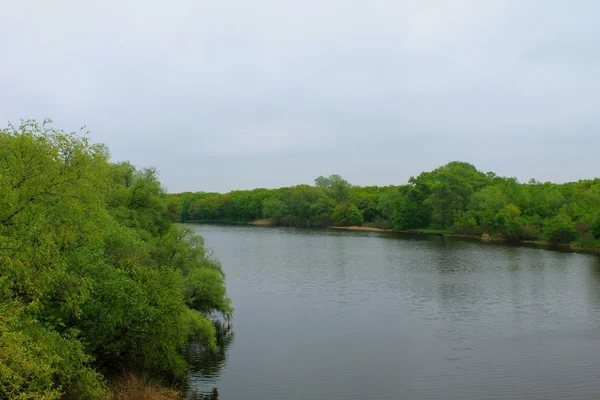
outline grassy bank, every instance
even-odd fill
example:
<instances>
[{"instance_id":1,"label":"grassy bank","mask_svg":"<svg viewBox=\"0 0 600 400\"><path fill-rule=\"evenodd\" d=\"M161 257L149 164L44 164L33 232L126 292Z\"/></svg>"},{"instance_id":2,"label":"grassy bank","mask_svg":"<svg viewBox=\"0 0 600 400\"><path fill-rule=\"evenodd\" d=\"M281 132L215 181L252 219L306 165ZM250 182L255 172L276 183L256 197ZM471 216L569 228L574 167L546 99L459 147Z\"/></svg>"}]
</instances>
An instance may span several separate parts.
<instances>
[{"instance_id":1,"label":"grassy bank","mask_svg":"<svg viewBox=\"0 0 600 400\"><path fill-rule=\"evenodd\" d=\"M133 374L130 373L113 382L111 386L113 394L113 400L137 400L141 399L152 400L179 400L184 398L183 393L173 388L168 388L155 383L147 377Z\"/></svg>"},{"instance_id":2,"label":"grassy bank","mask_svg":"<svg viewBox=\"0 0 600 400\"><path fill-rule=\"evenodd\" d=\"M49 122L25 121L0 132L0 176L0 399L84 399L88 400L125 399L169 399L181 397L176 390L162 388L160 383L184 382L188 368L185 347L191 340L216 351L216 319L230 320L233 310L225 286L225 278L221 265L203 246L204 240L189 226L173 223L174 213L154 168L139 169L127 162L111 163L106 146L92 143L87 134L67 133L52 128ZM155 379L151 382L128 375L131 371ZM124 377L112 385L113 376Z\"/></svg>"}]
</instances>

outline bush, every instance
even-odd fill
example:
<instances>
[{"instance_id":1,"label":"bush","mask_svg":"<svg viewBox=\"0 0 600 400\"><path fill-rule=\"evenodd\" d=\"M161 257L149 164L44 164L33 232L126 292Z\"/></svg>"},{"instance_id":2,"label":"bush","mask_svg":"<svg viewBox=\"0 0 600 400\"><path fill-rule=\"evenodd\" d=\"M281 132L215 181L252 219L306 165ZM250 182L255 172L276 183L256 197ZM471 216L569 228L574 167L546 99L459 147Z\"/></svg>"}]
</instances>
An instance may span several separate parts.
<instances>
[{"instance_id":1,"label":"bush","mask_svg":"<svg viewBox=\"0 0 600 400\"><path fill-rule=\"evenodd\" d=\"M595 239L594 238L593 234L589 231L581 234L579 243L584 246L594 246Z\"/></svg>"},{"instance_id":2,"label":"bush","mask_svg":"<svg viewBox=\"0 0 600 400\"><path fill-rule=\"evenodd\" d=\"M453 228L455 233L469 235L480 235L481 231L474 217L462 211L459 211Z\"/></svg>"},{"instance_id":3,"label":"bush","mask_svg":"<svg viewBox=\"0 0 600 400\"><path fill-rule=\"evenodd\" d=\"M525 241L534 241L538 239L540 234L539 229L535 226L522 225L519 229L519 239Z\"/></svg>"},{"instance_id":4,"label":"bush","mask_svg":"<svg viewBox=\"0 0 600 400\"><path fill-rule=\"evenodd\" d=\"M42 325L26 316L22 307L15 303L5 303L0 305L0 398L39 399L57 399L69 396L74 398L103 399L108 393L103 377L90 368L91 357L85 354L81 343L74 338L64 337L55 332L45 329Z\"/></svg>"},{"instance_id":5,"label":"bush","mask_svg":"<svg viewBox=\"0 0 600 400\"><path fill-rule=\"evenodd\" d=\"M363 217L360 211L354 204L348 203L343 203L337 206L336 206L331 217L334 222L336 226L351 226L360 224L363 220Z\"/></svg>"},{"instance_id":6,"label":"bush","mask_svg":"<svg viewBox=\"0 0 600 400\"><path fill-rule=\"evenodd\" d=\"M226 295L223 273L219 263L206 254L203 239L188 228L172 224L165 193L153 169L137 170L127 163L109 164L107 150L102 146L90 145L86 138L54 130L34 122L27 122L18 127L0 131L0 158L6 161L0 164L0 325L0 398L37 399L104 399L108 392L100 369L117 371L130 368L163 377L183 377L187 369L182 349L191 338L215 349L215 329L209 316L216 315L229 319L233 310Z\"/></svg>"},{"instance_id":7,"label":"bush","mask_svg":"<svg viewBox=\"0 0 600 400\"><path fill-rule=\"evenodd\" d=\"M578 235L573 223L571 217L567 215L566 208L564 205L557 215L546 223L543 231L547 240L555 244L567 244L577 239Z\"/></svg>"}]
</instances>

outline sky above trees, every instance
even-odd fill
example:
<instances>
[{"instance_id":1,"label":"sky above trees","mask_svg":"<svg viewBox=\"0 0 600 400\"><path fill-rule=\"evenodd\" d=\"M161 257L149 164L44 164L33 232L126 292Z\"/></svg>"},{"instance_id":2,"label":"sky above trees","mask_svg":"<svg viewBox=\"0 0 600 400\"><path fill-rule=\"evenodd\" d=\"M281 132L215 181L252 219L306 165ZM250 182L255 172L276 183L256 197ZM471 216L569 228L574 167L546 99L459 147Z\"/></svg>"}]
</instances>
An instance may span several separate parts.
<instances>
[{"instance_id":1,"label":"sky above trees","mask_svg":"<svg viewBox=\"0 0 600 400\"><path fill-rule=\"evenodd\" d=\"M600 3L594 0L558 1L551 0L373 1L240 1L108 1L101 2L6 0L0 6L0 35L4 36L0 107L0 125L17 124L21 118L52 118L60 128L75 130L86 124L94 141L108 144L114 161L129 159L134 165L156 167L169 191L220 191L310 183L315 176L337 173L357 185L403 184L409 177L458 159L471 162L481 169L526 181L531 177L558 182L598 176L596 151L600 145L600 51Z\"/></svg>"}]
</instances>

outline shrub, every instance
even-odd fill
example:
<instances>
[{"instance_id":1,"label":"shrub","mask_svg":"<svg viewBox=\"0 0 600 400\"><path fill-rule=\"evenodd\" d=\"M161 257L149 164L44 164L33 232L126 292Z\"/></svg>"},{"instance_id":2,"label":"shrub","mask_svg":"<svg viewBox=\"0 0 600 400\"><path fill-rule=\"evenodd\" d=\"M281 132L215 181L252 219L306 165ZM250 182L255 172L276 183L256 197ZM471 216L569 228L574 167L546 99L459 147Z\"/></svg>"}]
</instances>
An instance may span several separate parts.
<instances>
[{"instance_id":1,"label":"shrub","mask_svg":"<svg viewBox=\"0 0 600 400\"><path fill-rule=\"evenodd\" d=\"M598 216L596 220L592 225L591 230L595 238L600 238L600 216Z\"/></svg>"},{"instance_id":2,"label":"shrub","mask_svg":"<svg viewBox=\"0 0 600 400\"><path fill-rule=\"evenodd\" d=\"M347 226L358 225L363 221L363 217L360 211L354 204L348 203L342 203L335 207L331 218L337 226Z\"/></svg>"},{"instance_id":3,"label":"shrub","mask_svg":"<svg viewBox=\"0 0 600 400\"><path fill-rule=\"evenodd\" d=\"M534 226L522 225L519 229L519 239L525 241L533 241L538 239L539 237L540 232L538 228L539 227Z\"/></svg>"},{"instance_id":4,"label":"shrub","mask_svg":"<svg viewBox=\"0 0 600 400\"><path fill-rule=\"evenodd\" d=\"M462 211L459 211L453 228L456 233L468 235L480 235L480 229L474 217Z\"/></svg>"},{"instance_id":5,"label":"shrub","mask_svg":"<svg viewBox=\"0 0 600 400\"><path fill-rule=\"evenodd\" d=\"M571 217L567 214L565 205L563 206L555 217L547 221L544 227L544 233L547 240L555 244L568 244L575 240L579 236L575 228Z\"/></svg>"}]
</instances>

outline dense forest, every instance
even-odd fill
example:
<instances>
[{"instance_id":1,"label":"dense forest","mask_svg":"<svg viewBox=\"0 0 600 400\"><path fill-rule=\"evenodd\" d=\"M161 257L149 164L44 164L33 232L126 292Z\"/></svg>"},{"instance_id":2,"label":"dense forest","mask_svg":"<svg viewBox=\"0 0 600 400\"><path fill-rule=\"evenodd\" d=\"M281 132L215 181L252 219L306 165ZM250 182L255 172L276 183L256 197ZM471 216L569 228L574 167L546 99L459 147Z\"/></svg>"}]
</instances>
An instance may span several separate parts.
<instances>
[{"instance_id":1,"label":"dense forest","mask_svg":"<svg viewBox=\"0 0 600 400\"><path fill-rule=\"evenodd\" d=\"M380 187L355 187L338 175L316 178L314 185L301 185L270 190L262 189L235 191L225 194L203 192L170 194L169 200L181 221L246 223L261 219L277 225L312 226L348 226L357 225L398 230L417 230L469 235L481 235L486 233L492 237L515 241L547 241L558 245L575 244L584 247L600 247L600 179L586 180L564 184L542 183L532 179L526 183L520 183L514 178L501 177L491 172L484 173L469 163L455 161L431 171L412 177L404 185Z\"/></svg>"},{"instance_id":2,"label":"dense forest","mask_svg":"<svg viewBox=\"0 0 600 400\"><path fill-rule=\"evenodd\" d=\"M110 378L134 372L173 382L185 376L186 362L183 351L190 340L215 349L215 321L231 318L232 309L224 287L224 275L219 263L205 251L202 239L187 226L173 223L179 211L169 201L154 169L137 169L128 162L110 163L106 146L90 144L86 134L66 133L53 129L49 122L26 121L19 126L0 130L0 399L102 399L111 397Z\"/></svg>"}]
</instances>

